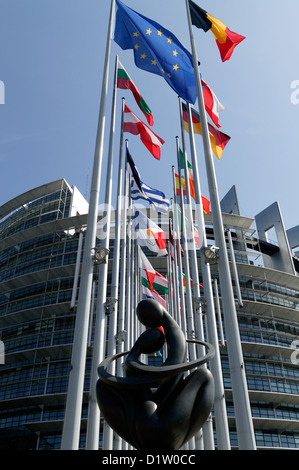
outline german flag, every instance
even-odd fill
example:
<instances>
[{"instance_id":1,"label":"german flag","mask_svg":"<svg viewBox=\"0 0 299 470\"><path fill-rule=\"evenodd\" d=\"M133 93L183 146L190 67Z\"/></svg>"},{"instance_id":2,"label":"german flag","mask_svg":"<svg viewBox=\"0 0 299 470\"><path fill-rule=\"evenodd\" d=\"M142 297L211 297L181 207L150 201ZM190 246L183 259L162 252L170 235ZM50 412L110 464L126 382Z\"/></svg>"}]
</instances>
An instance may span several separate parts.
<instances>
[{"instance_id":1,"label":"german flag","mask_svg":"<svg viewBox=\"0 0 299 470\"><path fill-rule=\"evenodd\" d=\"M204 30L206 32L210 30L213 34L216 40L217 45L220 52L221 58L223 62L230 59L234 49L239 43L245 39L245 37L231 31L230 31L228 27L219 20L208 13L191 0L189 0L190 11L192 24L197 27Z\"/></svg>"},{"instance_id":2,"label":"german flag","mask_svg":"<svg viewBox=\"0 0 299 470\"><path fill-rule=\"evenodd\" d=\"M212 150L216 157L220 160L223 151L230 139L230 136L220 131L215 126L208 122L208 127L211 145ZM193 127L194 133L202 135L201 123L199 114L192 108L191 109ZM183 112L183 124L185 131L189 132L188 116L187 107L183 102L182 106Z\"/></svg>"}]
</instances>

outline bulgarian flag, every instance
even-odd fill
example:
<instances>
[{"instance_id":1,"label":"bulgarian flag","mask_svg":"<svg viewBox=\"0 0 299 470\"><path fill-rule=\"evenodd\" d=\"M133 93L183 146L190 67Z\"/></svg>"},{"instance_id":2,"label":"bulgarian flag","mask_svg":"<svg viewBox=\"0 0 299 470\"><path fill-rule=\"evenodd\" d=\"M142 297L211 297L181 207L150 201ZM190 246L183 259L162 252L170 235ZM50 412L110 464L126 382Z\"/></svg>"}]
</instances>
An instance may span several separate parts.
<instances>
[{"instance_id":1,"label":"bulgarian flag","mask_svg":"<svg viewBox=\"0 0 299 470\"><path fill-rule=\"evenodd\" d=\"M145 116L149 125L153 126L153 118L152 113L150 109L138 90L134 83L118 59L117 74L117 88L123 89L127 89L131 91L138 105Z\"/></svg>"},{"instance_id":2,"label":"bulgarian flag","mask_svg":"<svg viewBox=\"0 0 299 470\"><path fill-rule=\"evenodd\" d=\"M191 0L189 0L190 12L191 16L192 24L197 27L204 30L206 32L210 30L214 36L223 62L230 59L234 49L239 43L245 39L245 37L231 31L229 29L226 25L219 20L208 13L203 9L199 7L196 3Z\"/></svg>"},{"instance_id":3,"label":"bulgarian flag","mask_svg":"<svg viewBox=\"0 0 299 470\"><path fill-rule=\"evenodd\" d=\"M221 157L224 149L231 137L222 132L209 122L208 127L211 146L213 152L220 161ZM194 133L202 135L201 123L199 115L192 107L192 118ZM183 103L182 108L183 106L183 125L185 130L189 133L189 127L187 109L186 105Z\"/></svg>"},{"instance_id":4,"label":"bulgarian flag","mask_svg":"<svg viewBox=\"0 0 299 470\"><path fill-rule=\"evenodd\" d=\"M130 133L134 135L139 135L141 140L150 152L156 159L160 160L161 146L166 142L161 138L159 137L144 123L125 105L124 110L124 118L123 131Z\"/></svg>"}]
</instances>

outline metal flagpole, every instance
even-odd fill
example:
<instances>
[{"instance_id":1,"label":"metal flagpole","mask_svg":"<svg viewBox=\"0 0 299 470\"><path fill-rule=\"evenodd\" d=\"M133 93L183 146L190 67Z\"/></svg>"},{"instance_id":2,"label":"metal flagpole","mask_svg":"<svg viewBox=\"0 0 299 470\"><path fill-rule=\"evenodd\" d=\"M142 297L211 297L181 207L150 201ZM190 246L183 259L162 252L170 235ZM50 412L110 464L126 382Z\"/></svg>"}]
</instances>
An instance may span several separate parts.
<instances>
[{"instance_id":1,"label":"metal flagpole","mask_svg":"<svg viewBox=\"0 0 299 470\"><path fill-rule=\"evenodd\" d=\"M132 321L130 313L132 306L131 290L132 274L131 268L132 266L131 262L132 252L132 242L131 244L133 226L132 225L132 210L131 187L131 178L126 169L127 176L128 198L127 220L126 235L126 252L124 255L126 258L126 275L125 282L124 317L124 321L126 333L125 338L124 345L126 351L130 349L132 341L131 329ZM130 446L127 442L123 440L122 444L123 448L130 450ZM128 140L126 140L126 146L128 146Z\"/></svg>"},{"instance_id":2,"label":"metal flagpole","mask_svg":"<svg viewBox=\"0 0 299 470\"><path fill-rule=\"evenodd\" d=\"M173 277L172 282L173 280L173 317L177 322L180 327L185 331L185 322L182 326L181 315L181 311L184 311L184 294L182 288L182 302L180 305L179 296L179 292L178 269L178 263L180 260L180 265L179 272L182 273L181 264L181 257L179 260L178 254L178 250L180 253L180 248L177 243L177 238L179 244L179 238L180 237L176 237L176 228L174 222L174 202L171 198L171 204L173 215L172 221L169 217L169 224L170 224L169 228L172 232L173 244L173 258L171 255L170 260L172 269Z\"/></svg>"},{"instance_id":3,"label":"metal flagpole","mask_svg":"<svg viewBox=\"0 0 299 470\"><path fill-rule=\"evenodd\" d=\"M214 404L215 420L217 440L217 445L219 450L230 450L230 441L224 390L222 370L215 314L215 309L213 297L213 292L210 268L210 264L205 262L204 256L201 256L201 267L203 279L204 291L206 306L206 317L208 340L215 348L215 355L210 364L211 371L213 375L215 383L215 399ZM196 214L199 233L201 234L201 246L207 246L205 227L201 190L195 145L190 105L188 103L189 136L191 152L191 158L193 170L195 195L196 199Z\"/></svg>"},{"instance_id":4,"label":"metal flagpole","mask_svg":"<svg viewBox=\"0 0 299 470\"><path fill-rule=\"evenodd\" d=\"M124 182L122 203L121 212L121 228L120 263L119 295L118 310L117 328L116 339L116 344L117 354L129 349L130 339L130 325L128 322L128 314L131 303L131 297L130 295L131 289L129 280L131 267L130 259L131 247L131 238L130 227L131 215L130 180L125 163L124 170ZM115 450L127 450L128 446L127 442L116 436ZM117 360L116 369L117 376L122 376L123 372L121 362ZM126 140L126 149L128 145L128 140ZM123 110L124 108L124 100L123 98Z\"/></svg>"},{"instance_id":5,"label":"metal flagpole","mask_svg":"<svg viewBox=\"0 0 299 470\"><path fill-rule=\"evenodd\" d=\"M222 323L221 311L219 298L218 291L218 284L217 279L214 279L213 282L214 286L215 300L216 309L219 326L220 346L223 347L225 346L225 342L223 330Z\"/></svg>"},{"instance_id":6,"label":"metal flagpole","mask_svg":"<svg viewBox=\"0 0 299 470\"><path fill-rule=\"evenodd\" d=\"M117 353L120 353L124 351L125 339L127 333L125 329L125 309L126 287L126 261L127 239L127 223L128 201L128 179L126 170L124 166L124 172L123 198L121 198L121 186L119 186L119 202L121 205L120 210L120 267L119 290L118 313L117 323L116 344ZM115 450L121 450L122 446L126 447L126 443L116 434L115 443ZM123 372L120 359L116 365L116 372L117 376L122 376ZM122 158L122 153L120 153L120 161ZM123 100L123 109L124 107L124 98Z\"/></svg>"},{"instance_id":7,"label":"metal flagpole","mask_svg":"<svg viewBox=\"0 0 299 470\"><path fill-rule=\"evenodd\" d=\"M127 333L125 329L125 310L126 288L126 265L127 257L126 259L127 243L127 226L128 204L128 178L126 168L124 168L124 182L122 211L121 232L120 266L120 282L119 299L118 320L117 343L117 353L121 353L124 349L125 337ZM117 363L117 375L122 375L122 369L120 365L120 360Z\"/></svg>"},{"instance_id":8,"label":"metal flagpole","mask_svg":"<svg viewBox=\"0 0 299 470\"><path fill-rule=\"evenodd\" d=\"M233 267L233 271L235 279L235 285L237 293L238 302L240 307L243 307L243 303L242 298L240 286L238 272L237 267L234 250L231 233L231 231L228 227L226 230L230 250L232 267Z\"/></svg>"},{"instance_id":9,"label":"metal flagpole","mask_svg":"<svg viewBox=\"0 0 299 470\"><path fill-rule=\"evenodd\" d=\"M118 290L119 286L120 258L121 225L122 193L124 163L123 154L123 123L124 101L123 97L122 103L120 139L118 173L117 194L117 198L115 218L115 231L113 253L112 269L111 292L111 302L109 322L108 345L107 355L112 356L116 351L117 319L117 315L119 299L119 294ZM108 447L112 450L113 444L112 440L113 436L113 432L109 426L105 422L104 427L105 441ZM115 371L115 361L109 366L109 372L113 374ZM115 434L115 447L119 447L119 436Z\"/></svg>"},{"instance_id":10,"label":"metal flagpole","mask_svg":"<svg viewBox=\"0 0 299 470\"><path fill-rule=\"evenodd\" d=\"M190 228L188 236L188 248L190 244L190 252L191 268L193 288L193 299L195 300L194 305L195 310L194 319L197 335L200 340L204 341L204 332L203 328L201 311L200 302L200 289L198 271L196 252L194 236L194 232L193 219L191 198L190 191L190 187L188 175L188 166L187 162L186 149L182 119L182 113L181 100L179 97L180 119L181 125L183 162L185 178L185 185L187 201L187 206L188 216ZM204 348L201 346L199 349L200 353L203 354Z\"/></svg>"},{"instance_id":11,"label":"metal flagpole","mask_svg":"<svg viewBox=\"0 0 299 470\"><path fill-rule=\"evenodd\" d=\"M126 284L125 307L125 327L126 331L125 344L125 349L129 350L131 346L131 317L130 313L131 309L131 267L132 245L131 243L133 226L132 228L132 210L131 187L131 178L129 174L126 169L128 181L128 211L127 230L126 234L127 238L126 247L126 255L127 259L126 266ZM126 140L126 146L128 146L128 140Z\"/></svg>"},{"instance_id":12,"label":"metal flagpole","mask_svg":"<svg viewBox=\"0 0 299 470\"><path fill-rule=\"evenodd\" d=\"M109 149L107 165L106 180L105 205L103 213L103 222L101 222L99 237L101 241L100 247L103 251L105 257L99 265L98 274L98 285L96 317L92 363L91 371L87 428L86 447L87 450L98 450L99 443L100 423L100 411L97 403L96 394L96 384L98 380L97 368L104 358L105 350L105 330L106 316L105 312L107 297L108 258L111 226L111 211L112 189L113 167L114 135L115 137L115 118L117 87L117 71L118 59L116 58L115 63L114 82L110 130ZM104 443L103 447L109 446L113 444Z\"/></svg>"},{"instance_id":13,"label":"metal flagpole","mask_svg":"<svg viewBox=\"0 0 299 470\"><path fill-rule=\"evenodd\" d=\"M71 364L65 413L61 449L64 450L78 450L79 446L80 430L82 406L87 344L88 326L93 274L93 250L95 246L100 186L104 136L105 126L105 111L108 86L109 68L111 44L115 10L115 0L111 0L109 24L107 38L105 58L100 106L93 169L87 225L83 255L80 286L72 352Z\"/></svg>"},{"instance_id":14,"label":"metal flagpole","mask_svg":"<svg viewBox=\"0 0 299 470\"><path fill-rule=\"evenodd\" d=\"M183 280L183 272L181 251L180 232L178 221L177 200L175 192L176 190L175 183L174 166L172 167L173 175L174 196L173 205L173 227L174 249L174 268L176 272L175 280L176 282L176 291L177 315L178 320L177 321L184 334L187 335L186 312L186 306L184 289Z\"/></svg>"},{"instance_id":15,"label":"metal flagpole","mask_svg":"<svg viewBox=\"0 0 299 470\"><path fill-rule=\"evenodd\" d=\"M179 104L183 152L183 162L185 177L185 185L187 200L188 217L190 221L190 230L188 244L190 244L190 253L191 269L193 284L194 314L194 320L196 331L196 337L200 340L204 341L205 337L202 319L202 311L200 299L200 291L197 261L194 234L193 218L188 171L188 167L183 122L181 97L179 100ZM209 419L204 425L202 430L205 450L215 450L212 419ZM197 351L199 355L204 355L204 347L199 347ZM214 345L218 348L218 344Z\"/></svg>"},{"instance_id":16,"label":"metal flagpole","mask_svg":"<svg viewBox=\"0 0 299 470\"><path fill-rule=\"evenodd\" d=\"M131 247L130 270L130 308L129 313L130 321L131 341L130 348L132 347L135 341L135 323L136 325L134 312L135 310L135 250L134 235L132 229L131 230L131 236L130 243ZM134 204L132 200L132 213L134 209Z\"/></svg>"},{"instance_id":17,"label":"metal flagpole","mask_svg":"<svg viewBox=\"0 0 299 470\"><path fill-rule=\"evenodd\" d=\"M179 163L179 151L178 138L176 138L177 154L179 178L180 198L181 222L181 230L184 254L185 287L186 296L184 292L183 275L182 263L181 258L182 258L180 244L179 210L176 198L176 190L174 166L172 167L173 175L174 197L175 204L174 205L174 214L176 226L178 246L179 274L180 282L180 291L181 293L180 302L184 301L185 305L181 310L182 325L182 329L188 339L192 339L194 335L194 325L193 310L191 290L191 284L188 253L187 238L185 222L185 211L183 191L180 166ZM188 352L189 360L193 360L196 356L194 343L189 343ZM185 444L184 449L194 449L194 438ZM201 439L198 440L198 448L202 448Z\"/></svg>"},{"instance_id":18,"label":"metal flagpole","mask_svg":"<svg viewBox=\"0 0 299 470\"><path fill-rule=\"evenodd\" d=\"M190 273L188 252L186 227L185 220L185 208L183 191L180 165L179 148L178 137L176 137L176 143L178 167L180 190L180 197L182 236L184 255L185 284L186 286L186 307L187 331L186 331L188 339L192 339L194 335L194 326L193 309L191 291L191 282ZM190 359L191 360L195 359L195 350L194 343L192 344L192 347L189 347ZM178 219L178 211L177 213L177 221Z\"/></svg>"},{"instance_id":19,"label":"metal flagpole","mask_svg":"<svg viewBox=\"0 0 299 470\"><path fill-rule=\"evenodd\" d=\"M168 289L168 310L171 316L174 317L173 301L172 286L172 277L171 260L170 247L170 243L168 240L168 244L167 263L167 269Z\"/></svg>"},{"instance_id":20,"label":"metal flagpole","mask_svg":"<svg viewBox=\"0 0 299 470\"><path fill-rule=\"evenodd\" d=\"M74 279L73 286L71 302L70 307L71 309L75 307L77 293L77 289L79 277L80 268L82 251L83 239L83 235L84 231L82 228L79 233L79 238L78 242L77 255L76 262Z\"/></svg>"},{"instance_id":21,"label":"metal flagpole","mask_svg":"<svg viewBox=\"0 0 299 470\"><path fill-rule=\"evenodd\" d=\"M228 258L226 247L223 224L215 172L206 116L196 50L189 5L189 0L185 0L187 13L195 76L202 133L207 176L208 181L213 222L215 241L219 249L218 265L224 317L231 377L238 441L240 450L252 450L256 449L256 445L246 378L237 317Z\"/></svg>"}]
</instances>

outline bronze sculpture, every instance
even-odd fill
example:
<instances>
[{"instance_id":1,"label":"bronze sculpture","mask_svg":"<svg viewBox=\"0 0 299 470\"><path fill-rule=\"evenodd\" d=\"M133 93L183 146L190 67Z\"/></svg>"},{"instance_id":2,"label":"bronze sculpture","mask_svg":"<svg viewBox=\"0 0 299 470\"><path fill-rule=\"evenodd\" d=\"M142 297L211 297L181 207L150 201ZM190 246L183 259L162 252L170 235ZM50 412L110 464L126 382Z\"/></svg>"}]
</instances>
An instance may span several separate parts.
<instances>
[{"instance_id":1,"label":"bronze sculpture","mask_svg":"<svg viewBox=\"0 0 299 470\"><path fill-rule=\"evenodd\" d=\"M98 369L99 379L97 383L97 400L101 411L108 424L125 440L138 450L149 451L171 451L179 449L199 431L209 416L214 400L214 380L208 369L204 367L199 367L184 378L184 372L206 363L214 354L214 349L210 344L198 341L194 341L204 345L209 349L207 355L194 361L186 362L186 341L182 332L177 323L159 303L153 300L143 300L138 304L137 313L140 322L148 328L137 340L129 352L121 353L106 359L100 364ZM166 340L167 346L167 357L162 366L151 366L141 363L138 358L142 354L151 354L161 349ZM124 363L124 377L115 377L106 371L111 362L124 355L128 355Z\"/></svg>"}]
</instances>

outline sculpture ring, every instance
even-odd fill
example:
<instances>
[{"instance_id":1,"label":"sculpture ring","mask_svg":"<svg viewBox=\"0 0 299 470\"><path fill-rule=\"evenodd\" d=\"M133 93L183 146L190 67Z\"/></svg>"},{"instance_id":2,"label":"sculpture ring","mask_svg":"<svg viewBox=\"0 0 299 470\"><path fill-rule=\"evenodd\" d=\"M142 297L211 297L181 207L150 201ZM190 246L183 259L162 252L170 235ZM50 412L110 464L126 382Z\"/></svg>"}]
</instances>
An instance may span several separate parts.
<instances>
[{"instance_id":1,"label":"sculpture ring","mask_svg":"<svg viewBox=\"0 0 299 470\"><path fill-rule=\"evenodd\" d=\"M137 359L130 359L128 362L130 369L143 374L148 374L140 377L121 377L115 376L107 372L107 368L112 362L125 355L129 354L130 351L128 351L111 356L102 361L98 368L99 379L108 384L114 387L119 387L123 389L144 389L150 387L156 387L165 381L170 377L197 367L209 361L215 355L215 349L211 344L203 341L195 340L187 340L187 342L204 345L208 350L206 355L192 361L166 366L151 366L144 364Z\"/></svg>"}]
</instances>

